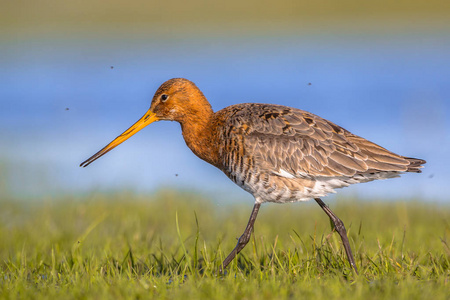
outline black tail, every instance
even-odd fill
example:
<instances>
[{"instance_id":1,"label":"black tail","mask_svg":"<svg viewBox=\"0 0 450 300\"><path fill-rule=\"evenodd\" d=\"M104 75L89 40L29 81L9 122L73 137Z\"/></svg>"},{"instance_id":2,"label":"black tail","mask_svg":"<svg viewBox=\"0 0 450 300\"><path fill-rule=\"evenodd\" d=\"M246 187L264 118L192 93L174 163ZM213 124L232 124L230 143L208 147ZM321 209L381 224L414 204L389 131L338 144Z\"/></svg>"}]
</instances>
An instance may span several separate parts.
<instances>
[{"instance_id":1,"label":"black tail","mask_svg":"<svg viewBox=\"0 0 450 300\"><path fill-rule=\"evenodd\" d=\"M403 157L410 162L410 165L408 167L407 172L410 172L421 173L421 171L420 169L424 167L422 165L426 163L426 161L422 159Z\"/></svg>"}]
</instances>

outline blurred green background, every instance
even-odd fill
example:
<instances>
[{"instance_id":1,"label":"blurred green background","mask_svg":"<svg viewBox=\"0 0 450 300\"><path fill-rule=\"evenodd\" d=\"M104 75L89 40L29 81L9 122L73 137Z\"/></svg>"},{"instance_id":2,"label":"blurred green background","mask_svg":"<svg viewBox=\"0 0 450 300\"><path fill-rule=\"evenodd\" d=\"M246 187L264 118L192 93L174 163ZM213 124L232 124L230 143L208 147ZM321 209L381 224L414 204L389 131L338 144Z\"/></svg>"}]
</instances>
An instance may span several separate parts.
<instances>
[{"instance_id":1,"label":"blurred green background","mask_svg":"<svg viewBox=\"0 0 450 300\"><path fill-rule=\"evenodd\" d=\"M448 199L444 188L448 181L450 164L447 157L450 147L450 1L442 1L107 1L2 1L0 5L0 190L10 195L29 198L74 193L128 189L140 193L166 187L187 188L214 194L215 199L253 199L236 187L218 170L195 157L185 145L178 124L163 121L152 125L86 169L78 168L79 164L131 125L146 111L155 90L165 80L175 77L185 77L195 82L217 110L229 105L242 102L258 102L283 104L303 109L324 117L401 155L423 158L428 161L423 174L409 174L400 179L354 186L341 191L342 195L381 199L418 198L443 201Z\"/></svg>"}]
</instances>

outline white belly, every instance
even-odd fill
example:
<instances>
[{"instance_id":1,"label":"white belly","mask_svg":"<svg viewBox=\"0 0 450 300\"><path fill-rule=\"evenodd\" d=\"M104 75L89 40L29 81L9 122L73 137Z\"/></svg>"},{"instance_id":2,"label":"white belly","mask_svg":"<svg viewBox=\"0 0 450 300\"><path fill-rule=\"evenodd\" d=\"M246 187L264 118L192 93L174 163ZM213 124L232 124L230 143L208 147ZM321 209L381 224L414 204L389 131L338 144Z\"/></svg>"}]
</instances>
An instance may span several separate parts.
<instances>
[{"instance_id":1,"label":"white belly","mask_svg":"<svg viewBox=\"0 0 450 300\"><path fill-rule=\"evenodd\" d=\"M367 182L374 180L392 178L400 176L401 172L383 172L372 174L357 174L352 177L347 177L343 176L337 177L315 177L315 178L299 176L297 177L283 170L281 172L269 174L254 173L248 178L243 174L240 173L228 175L236 184L253 195L258 203L268 202L281 203L303 201L307 201L311 199L323 197L330 193L336 193L335 189L349 186L351 184Z\"/></svg>"}]
</instances>

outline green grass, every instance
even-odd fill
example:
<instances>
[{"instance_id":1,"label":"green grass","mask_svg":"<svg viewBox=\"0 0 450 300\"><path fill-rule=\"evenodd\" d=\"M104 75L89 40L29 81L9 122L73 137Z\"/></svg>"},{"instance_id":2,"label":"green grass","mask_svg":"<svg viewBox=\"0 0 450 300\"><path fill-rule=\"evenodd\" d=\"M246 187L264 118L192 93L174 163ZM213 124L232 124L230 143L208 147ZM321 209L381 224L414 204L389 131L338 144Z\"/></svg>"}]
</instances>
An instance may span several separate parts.
<instances>
[{"instance_id":1,"label":"green grass","mask_svg":"<svg viewBox=\"0 0 450 300\"><path fill-rule=\"evenodd\" d=\"M166 191L148 196L123 193L94 194L78 198L35 201L11 201L4 195L0 201L0 299L84 299L88 298L131 299L157 298L162 299L317 299L450 299L450 209L449 205L412 201L385 202L346 200L327 201L335 212L345 223L360 272L359 276L354 274L348 264L338 235L332 232L328 218L314 202L279 205L263 205L251 241L223 275L217 274L221 261L234 247L248 220L253 203L244 203L240 205L218 204L197 194L177 191Z\"/></svg>"}]
</instances>

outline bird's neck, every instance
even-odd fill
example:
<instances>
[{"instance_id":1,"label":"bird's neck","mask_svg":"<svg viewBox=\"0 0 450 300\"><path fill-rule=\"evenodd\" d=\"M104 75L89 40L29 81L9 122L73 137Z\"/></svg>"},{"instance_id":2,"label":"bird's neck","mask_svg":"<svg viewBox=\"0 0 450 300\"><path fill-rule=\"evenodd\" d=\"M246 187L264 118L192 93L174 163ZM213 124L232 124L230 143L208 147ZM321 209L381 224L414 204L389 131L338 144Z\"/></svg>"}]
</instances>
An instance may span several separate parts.
<instances>
[{"instance_id":1,"label":"bird's neck","mask_svg":"<svg viewBox=\"0 0 450 300\"><path fill-rule=\"evenodd\" d=\"M187 145L192 151L196 155L200 158L213 165L218 166L219 160L217 138L217 130L215 130L215 115L211 107L206 108L208 109L204 109L199 113L187 114L185 119L181 122L180 122L184 139Z\"/></svg>"}]
</instances>

